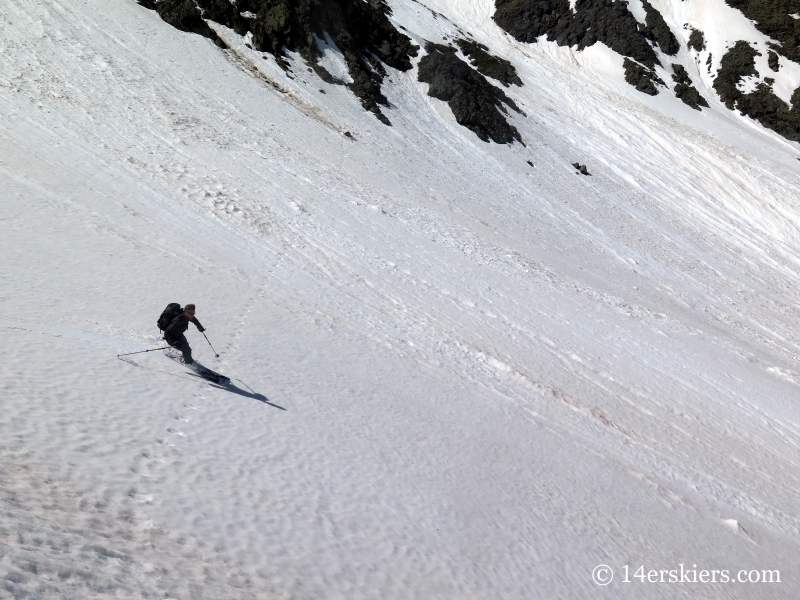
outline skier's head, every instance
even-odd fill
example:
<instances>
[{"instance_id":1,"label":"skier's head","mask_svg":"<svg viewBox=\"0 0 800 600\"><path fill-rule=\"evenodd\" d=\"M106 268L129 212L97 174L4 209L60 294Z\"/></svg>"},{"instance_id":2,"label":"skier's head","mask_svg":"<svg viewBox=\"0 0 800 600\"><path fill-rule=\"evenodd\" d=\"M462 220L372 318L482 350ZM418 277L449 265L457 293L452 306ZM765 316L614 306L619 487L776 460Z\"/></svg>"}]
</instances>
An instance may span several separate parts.
<instances>
[{"instance_id":1,"label":"skier's head","mask_svg":"<svg viewBox=\"0 0 800 600\"><path fill-rule=\"evenodd\" d=\"M193 317L196 311L195 306L194 304L186 304L184 308L184 312L187 316L192 317Z\"/></svg>"}]
</instances>

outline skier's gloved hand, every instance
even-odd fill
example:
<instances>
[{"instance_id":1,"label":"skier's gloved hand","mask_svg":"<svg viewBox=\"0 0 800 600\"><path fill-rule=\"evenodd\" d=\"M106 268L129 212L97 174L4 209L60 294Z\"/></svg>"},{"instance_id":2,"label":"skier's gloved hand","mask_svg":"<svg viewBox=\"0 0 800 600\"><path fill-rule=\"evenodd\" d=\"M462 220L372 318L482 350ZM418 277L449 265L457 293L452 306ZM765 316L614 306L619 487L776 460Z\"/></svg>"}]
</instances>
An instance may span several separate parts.
<instances>
[{"instance_id":1,"label":"skier's gloved hand","mask_svg":"<svg viewBox=\"0 0 800 600\"><path fill-rule=\"evenodd\" d=\"M203 327L199 327L199 331L202 332L206 331L205 330L205 328Z\"/></svg>"}]
</instances>

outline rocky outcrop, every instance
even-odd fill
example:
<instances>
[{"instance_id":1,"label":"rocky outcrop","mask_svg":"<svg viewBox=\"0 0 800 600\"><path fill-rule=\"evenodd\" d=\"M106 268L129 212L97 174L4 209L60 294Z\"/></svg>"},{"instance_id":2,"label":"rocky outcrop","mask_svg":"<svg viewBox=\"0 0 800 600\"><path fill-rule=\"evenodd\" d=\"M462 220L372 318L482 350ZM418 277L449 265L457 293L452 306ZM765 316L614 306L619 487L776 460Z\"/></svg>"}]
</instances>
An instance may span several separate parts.
<instances>
[{"instance_id":1,"label":"rocky outcrop","mask_svg":"<svg viewBox=\"0 0 800 600\"><path fill-rule=\"evenodd\" d=\"M145 7L156 11L165 22L182 31L193 33L209 38L222 48L226 46L216 33L211 29L202 17L202 13L193 0L139 0L139 4Z\"/></svg>"},{"instance_id":2,"label":"rocky outcrop","mask_svg":"<svg viewBox=\"0 0 800 600\"><path fill-rule=\"evenodd\" d=\"M519 41L533 43L542 35L562 46L574 46L581 50L598 42L602 42L617 52L651 68L657 63L656 53L648 41L648 35L655 36L646 26L639 23L628 9L627 2L620 0L576 0L574 13L567 0L496 0L496 10L493 18L498 25Z\"/></svg>"},{"instance_id":3,"label":"rocky outcrop","mask_svg":"<svg viewBox=\"0 0 800 600\"><path fill-rule=\"evenodd\" d=\"M567 22L572 18L568 0L496 0L496 9L493 19L499 26L519 41L530 43L535 43L540 36L547 35L549 40L555 39L554 32L563 28L558 22Z\"/></svg>"},{"instance_id":4,"label":"rocky outcrop","mask_svg":"<svg viewBox=\"0 0 800 600\"><path fill-rule=\"evenodd\" d=\"M701 53L706 48L704 35L702 31L691 27L691 33L687 45L691 49Z\"/></svg>"},{"instance_id":5,"label":"rocky outcrop","mask_svg":"<svg viewBox=\"0 0 800 600\"><path fill-rule=\"evenodd\" d=\"M800 14L800 0L725 0L730 6L739 10L749 19L753 21L757 29L779 43L773 45L773 49L792 61L800 63L800 21L790 16Z\"/></svg>"},{"instance_id":6,"label":"rocky outcrop","mask_svg":"<svg viewBox=\"0 0 800 600\"><path fill-rule=\"evenodd\" d=\"M771 50L770 50L768 54L768 65L771 70L778 72L780 67L779 62L779 57L777 53Z\"/></svg>"},{"instance_id":7,"label":"rocky outcrop","mask_svg":"<svg viewBox=\"0 0 800 600\"><path fill-rule=\"evenodd\" d=\"M708 107L708 103L705 99L694 86L685 68L679 64L673 64L673 80L676 84L674 91L676 96L689 106L697 110L701 110L701 107Z\"/></svg>"},{"instance_id":8,"label":"rocky outcrop","mask_svg":"<svg viewBox=\"0 0 800 600\"><path fill-rule=\"evenodd\" d=\"M729 49L723 57L718 71L713 86L720 98L729 109L734 109L737 101L743 94L738 88L739 83L745 76L757 76L758 72L755 68L755 56L761 54L744 41L739 41Z\"/></svg>"},{"instance_id":9,"label":"rocky outcrop","mask_svg":"<svg viewBox=\"0 0 800 600\"><path fill-rule=\"evenodd\" d=\"M572 165L577 171L578 172L583 175L589 176L591 175L588 170L586 166L576 162L577 163L572 163Z\"/></svg>"},{"instance_id":10,"label":"rocky outcrop","mask_svg":"<svg viewBox=\"0 0 800 600\"><path fill-rule=\"evenodd\" d=\"M735 109L759 122L766 127L793 141L800 141L800 88L796 89L791 99L791 107L775 95L772 89L773 79L767 78L758 84L753 92L745 93L739 89L739 84L744 77L758 75L755 65L755 56L760 54L745 41L738 41L723 57L714 84L714 88L728 108Z\"/></svg>"},{"instance_id":11,"label":"rocky outcrop","mask_svg":"<svg viewBox=\"0 0 800 600\"><path fill-rule=\"evenodd\" d=\"M166 22L185 31L192 31L215 39L216 35L203 19L227 26L240 35L252 34L252 43L256 50L271 53L284 68L288 67L285 58L285 49L298 50L304 59L319 73L325 74L316 62L320 54L316 39L328 34L343 53L353 82L348 85L365 108L374 113L383 123L390 124L380 108L388 103L380 89L386 73L384 64L402 71L411 69L411 57L416 56L417 49L408 37L397 30L389 20L390 10L384 0L163 0L140 0L140 4L156 10Z\"/></svg>"},{"instance_id":12,"label":"rocky outcrop","mask_svg":"<svg viewBox=\"0 0 800 600\"><path fill-rule=\"evenodd\" d=\"M658 95L658 90L655 84L665 85L663 81L657 75L652 69L639 64L625 57L623 64L626 82L633 86L639 91L652 96Z\"/></svg>"},{"instance_id":13,"label":"rocky outcrop","mask_svg":"<svg viewBox=\"0 0 800 600\"><path fill-rule=\"evenodd\" d=\"M532 43L542 36L561 45L574 46L581 50L600 41L626 58L624 62L625 79L639 91L651 95L658 94L657 84L664 85L663 81L656 75L654 68L659 62L653 46L657 45L666 55L674 55L680 50L680 44L661 14L646 0L642 0L646 15L645 24L639 23L628 9L628 3L621 0L576 0L573 10L567 0L496 0L496 10L493 19L504 29L519 41Z\"/></svg>"},{"instance_id":14,"label":"rocky outcrop","mask_svg":"<svg viewBox=\"0 0 800 600\"><path fill-rule=\"evenodd\" d=\"M488 51L488 47L472 40L462 39L458 39L456 42L463 54L469 58L473 67L486 77L490 77L502 83L507 87L511 84L522 86L522 82L518 76L515 67L507 60L491 55Z\"/></svg>"},{"instance_id":15,"label":"rocky outcrop","mask_svg":"<svg viewBox=\"0 0 800 600\"><path fill-rule=\"evenodd\" d=\"M429 84L428 95L448 103L458 123L474 132L482 140L504 144L522 140L516 128L509 124L505 117L507 113L506 106L521 113L513 101L499 88L489 83L486 78L459 57L455 48L438 44L428 43L426 47L427 54L420 60L418 80Z\"/></svg>"},{"instance_id":16,"label":"rocky outcrop","mask_svg":"<svg viewBox=\"0 0 800 600\"><path fill-rule=\"evenodd\" d=\"M744 114L752 118L768 128L793 141L800 141L800 87L795 91L791 99L792 105L791 107L773 93L772 86L774 81L768 78L759 84L754 92L742 95L736 103L736 107Z\"/></svg>"},{"instance_id":17,"label":"rocky outcrop","mask_svg":"<svg viewBox=\"0 0 800 600\"><path fill-rule=\"evenodd\" d=\"M672 32L669 28L660 12L653 7L647 0L641 0L646 13L646 27L644 31L647 37L655 42L666 55L675 55L680 48L680 44Z\"/></svg>"}]
</instances>

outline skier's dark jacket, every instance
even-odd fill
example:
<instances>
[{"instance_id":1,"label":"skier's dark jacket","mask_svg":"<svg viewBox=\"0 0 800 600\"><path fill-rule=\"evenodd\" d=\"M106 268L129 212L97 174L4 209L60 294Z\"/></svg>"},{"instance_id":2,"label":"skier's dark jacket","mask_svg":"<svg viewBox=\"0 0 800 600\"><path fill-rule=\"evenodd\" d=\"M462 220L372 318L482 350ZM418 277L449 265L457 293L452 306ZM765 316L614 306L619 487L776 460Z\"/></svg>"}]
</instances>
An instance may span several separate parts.
<instances>
[{"instance_id":1,"label":"skier's dark jacket","mask_svg":"<svg viewBox=\"0 0 800 600\"><path fill-rule=\"evenodd\" d=\"M188 328L189 322L193 322L201 333L205 330L195 316L191 320L186 317L185 313L182 313L175 317L167 328L164 333L164 338L167 340L176 340L184 334Z\"/></svg>"}]
</instances>

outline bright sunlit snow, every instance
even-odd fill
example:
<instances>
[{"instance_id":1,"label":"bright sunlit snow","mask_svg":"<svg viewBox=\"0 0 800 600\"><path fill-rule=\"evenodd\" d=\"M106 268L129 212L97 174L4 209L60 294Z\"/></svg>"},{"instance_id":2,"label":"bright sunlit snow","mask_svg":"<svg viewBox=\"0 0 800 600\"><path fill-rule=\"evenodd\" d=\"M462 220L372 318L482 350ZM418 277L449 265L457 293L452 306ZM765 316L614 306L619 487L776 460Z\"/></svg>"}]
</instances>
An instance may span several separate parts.
<instances>
[{"instance_id":1,"label":"bright sunlit snow","mask_svg":"<svg viewBox=\"0 0 800 600\"><path fill-rule=\"evenodd\" d=\"M201 36L178 32L132 0L4 0L0 13L0 598L135 598L340 600L598 598L796 598L800 587L800 324L800 147L725 109L706 78L694 80L712 107L695 112L667 92L649 98L624 82L621 58L599 43L581 53L549 42L518 44L492 23L492 0L391 0L393 18L417 44L468 34L514 64L525 86L503 89L527 115L509 114L527 146L482 143L410 72L387 71L388 127L364 110L348 88L325 83L294 54L290 75L231 31L216 27L232 48L225 53ZM232 378L230 387L212 385L158 352L116 356L160 346L156 319L168 302L193 303L219 358L192 325L186 335L199 362ZM679 564L710 570L780 570L781 584L625 583L623 568L677 569ZM717 69L720 50L740 37L706 25L722 0L659 1L669 23L704 25ZM593 584L591 571L602 563L615 570L610 586ZM335 48L326 49L325 64L346 73ZM694 79L698 71L685 47L679 56ZM585 163L591 176L577 174L573 162Z\"/></svg>"}]
</instances>

